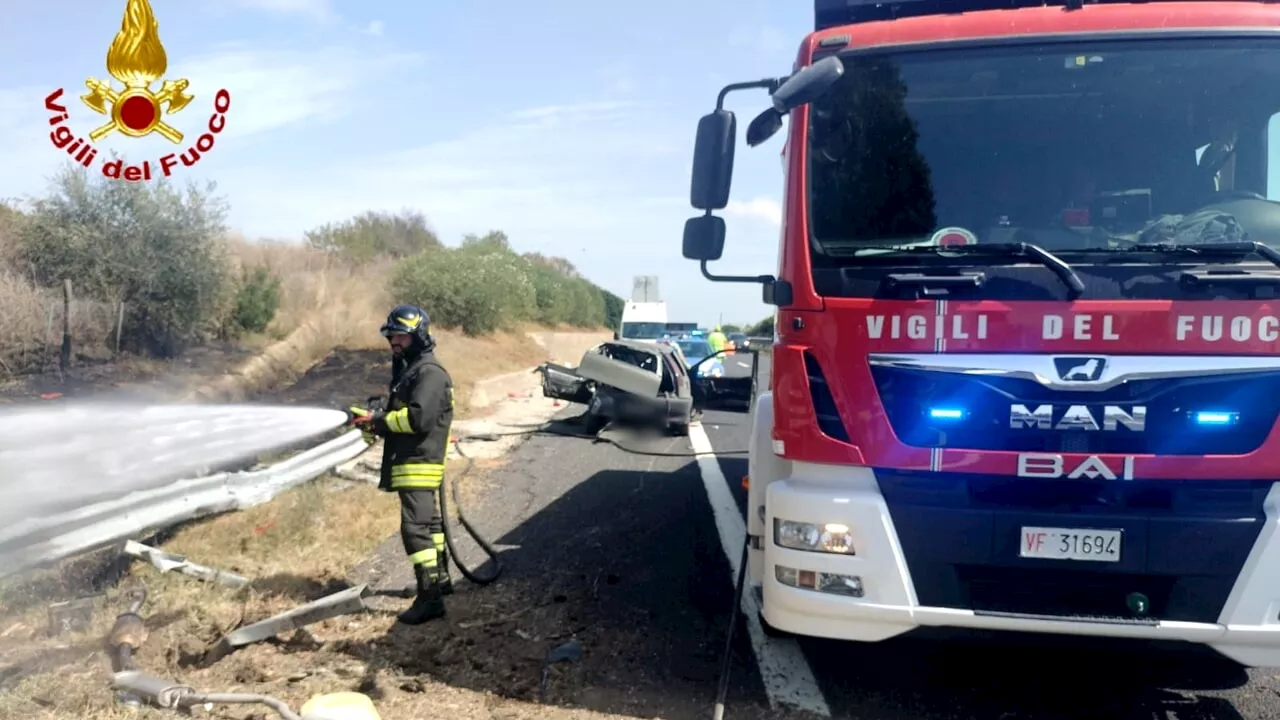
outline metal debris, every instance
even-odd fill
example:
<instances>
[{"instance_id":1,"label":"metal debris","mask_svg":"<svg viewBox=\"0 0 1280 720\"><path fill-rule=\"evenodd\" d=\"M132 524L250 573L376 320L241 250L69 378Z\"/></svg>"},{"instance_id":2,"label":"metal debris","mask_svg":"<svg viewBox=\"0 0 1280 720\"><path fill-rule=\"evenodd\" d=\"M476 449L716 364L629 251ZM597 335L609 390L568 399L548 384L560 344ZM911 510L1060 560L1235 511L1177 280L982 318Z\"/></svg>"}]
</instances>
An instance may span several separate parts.
<instances>
[{"instance_id":1,"label":"metal debris","mask_svg":"<svg viewBox=\"0 0 1280 720\"><path fill-rule=\"evenodd\" d=\"M125 542L123 553L148 561L163 573L174 571L209 582L218 582L233 587L243 587L249 584L250 580L237 574L193 563L184 556L167 552L130 540Z\"/></svg>"},{"instance_id":2,"label":"metal debris","mask_svg":"<svg viewBox=\"0 0 1280 720\"><path fill-rule=\"evenodd\" d=\"M550 669L552 665L561 662L576 662L580 660L582 655L582 645L576 640L572 640L552 648L544 658L539 692L540 702L545 703L550 677Z\"/></svg>"},{"instance_id":3,"label":"metal debris","mask_svg":"<svg viewBox=\"0 0 1280 720\"><path fill-rule=\"evenodd\" d=\"M134 669L133 654L146 640L149 633L139 612L147 597L146 589L141 588L130 592L129 596L132 600L130 608L118 615L107 639L108 652L115 672Z\"/></svg>"},{"instance_id":4,"label":"metal debris","mask_svg":"<svg viewBox=\"0 0 1280 720\"><path fill-rule=\"evenodd\" d=\"M214 663L243 646L262 641L288 631L295 630L326 619L352 613L363 612L367 609L364 600L367 593L367 585L360 585L329 595L295 609L238 629L226 635L206 653L204 660L206 665Z\"/></svg>"}]
</instances>

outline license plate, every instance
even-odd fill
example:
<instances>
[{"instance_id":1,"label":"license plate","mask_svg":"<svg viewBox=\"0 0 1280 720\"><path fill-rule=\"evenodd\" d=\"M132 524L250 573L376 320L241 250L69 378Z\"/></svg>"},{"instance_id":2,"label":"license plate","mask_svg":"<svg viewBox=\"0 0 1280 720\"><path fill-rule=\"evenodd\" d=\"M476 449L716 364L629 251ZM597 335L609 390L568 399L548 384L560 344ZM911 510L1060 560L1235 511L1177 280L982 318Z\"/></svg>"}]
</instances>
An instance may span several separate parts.
<instances>
[{"instance_id":1,"label":"license plate","mask_svg":"<svg viewBox=\"0 0 1280 720\"><path fill-rule=\"evenodd\" d=\"M1115 530L1083 529L1043 527L1022 527L1019 556L1029 558L1105 562L1118 562L1120 558L1123 531Z\"/></svg>"}]
</instances>

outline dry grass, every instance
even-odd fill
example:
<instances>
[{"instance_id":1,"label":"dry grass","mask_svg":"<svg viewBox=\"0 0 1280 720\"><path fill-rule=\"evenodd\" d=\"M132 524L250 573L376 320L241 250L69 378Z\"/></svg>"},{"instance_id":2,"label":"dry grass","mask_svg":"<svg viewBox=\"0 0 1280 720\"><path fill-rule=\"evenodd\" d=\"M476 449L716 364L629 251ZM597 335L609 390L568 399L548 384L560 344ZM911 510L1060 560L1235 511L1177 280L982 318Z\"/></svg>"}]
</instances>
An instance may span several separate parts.
<instances>
[{"instance_id":1,"label":"dry grass","mask_svg":"<svg viewBox=\"0 0 1280 720\"><path fill-rule=\"evenodd\" d=\"M106 685L111 670L101 642L126 604L125 591L144 584L150 593L144 610L150 634L136 661L142 670L211 691L268 693L296 708L316 694L349 690L373 694L383 718L423 718L446 712L459 720L522 720L552 716L564 720L612 717L588 711L551 708L446 685L421 675L410 677L383 658L381 644L396 620L390 611L335 618L279 638L249 646L205 668L200 661L205 651L230 630L292 608L345 586L345 574L397 529L398 517L396 498L369 488L327 480L297 488L266 505L189 525L164 544L164 549L255 578L250 588L236 590L175 574L164 574L137 562L118 586L96 601L94 623L86 631L50 638L44 630L44 607L30 603L0 616L0 717L22 717L34 720L117 720L173 717L154 710L132 711L116 705ZM216 707L211 718L263 718L261 707ZM0 596L8 607L12 597Z\"/></svg>"},{"instance_id":2,"label":"dry grass","mask_svg":"<svg viewBox=\"0 0 1280 720\"><path fill-rule=\"evenodd\" d=\"M33 366L40 367L55 359L63 327L64 301L61 291L35 286L30 276L0 264L0 307L4 308L0 320L0 368L9 373ZM108 304L73 299L70 328L78 346L107 349L116 323L116 312Z\"/></svg>"},{"instance_id":3,"label":"dry grass","mask_svg":"<svg viewBox=\"0 0 1280 720\"><path fill-rule=\"evenodd\" d=\"M522 332L512 333L498 333L491 336L476 338L448 331L433 331L438 341L437 357L448 370L455 383L455 400L457 407L461 409L460 416L465 415L476 382L499 375L525 369L549 360L547 351Z\"/></svg>"},{"instance_id":4,"label":"dry grass","mask_svg":"<svg viewBox=\"0 0 1280 720\"><path fill-rule=\"evenodd\" d=\"M389 263L355 266L326 253L301 245L276 242L249 242L241 238L232 238L228 245L236 268L265 266L282 279L281 306L267 332L275 339L282 339L304 324L316 325L329 348L338 346L361 347L381 346L382 340L377 330L385 316L389 299L384 288Z\"/></svg>"},{"instance_id":5,"label":"dry grass","mask_svg":"<svg viewBox=\"0 0 1280 720\"><path fill-rule=\"evenodd\" d=\"M280 243L252 243L234 236L227 244L234 269L264 264L282 279L282 305L264 338L245 338L244 346L264 347L272 341L285 338L304 323L315 324L320 331L320 344L364 346L381 341L376 330L388 303L383 280L387 268L381 264L355 267L302 245ZM55 359L63 322L63 302L61 289L40 287L33 282L30 271L17 262L11 225L0 207L0 306L6 309L0 317L0 371L10 373L43 368ZM110 353L117 310L110 304L76 299L73 305L70 325L77 351L92 354Z\"/></svg>"},{"instance_id":6,"label":"dry grass","mask_svg":"<svg viewBox=\"0 0 1280 720\"><path fill-rule=\"evenodd\" d=\"M150 566L136 562L118 587L96 601L94 624L83 632L52 638L45 631L45 607L27 593L6 593L0 633L0 717L120 718L103 686L110 669L101 645L117 614L125 609L124 590L142 583L150 592L145 610L151 635L137 660L142 667L161 676L178 677L219 689L246 682L235 674L243 668L237 654L204 671L192 666L208 645L233 627L265 618L341 588L346 571L397 530L398 514L395 496L330 480L300 486L265 505L186 526L164 545L165 549L255 579L249 588L237 590L175 574L162 574Z\"/></svg>"}]
</instances>

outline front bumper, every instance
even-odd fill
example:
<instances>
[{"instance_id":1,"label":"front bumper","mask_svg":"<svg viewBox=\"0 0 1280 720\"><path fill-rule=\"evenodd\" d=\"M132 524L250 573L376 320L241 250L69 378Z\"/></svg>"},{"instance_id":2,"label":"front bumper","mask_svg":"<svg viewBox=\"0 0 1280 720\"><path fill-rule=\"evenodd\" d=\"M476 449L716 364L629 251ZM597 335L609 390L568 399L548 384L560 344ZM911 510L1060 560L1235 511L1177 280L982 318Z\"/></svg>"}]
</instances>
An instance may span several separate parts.
<instances>
[{"instance_id":1,"label":"front bumper","mask_svg":"<svg viewBox=\"0 0 1280 720\"><path fill-rule=\"evenodd\" d=\"M1248 666L1280 666L1280 483L1221 482L1215 486L1169 483L1156 487L1114 482L1090 504L1086 498L1055 508L1043 507L1047 484L1028 494L1016 485L1038 482L1011 478L986 479L928 474L913 476L858 467L793 463L791 476L767 485L765 526L771 534L775 518L814 523L843 523L851 528L856 556L794 550L776 546L770 534L764 543L763 614L771 626L794 634L877 642L922 627L949 627L1194 642L1207 645ZM1119 563L1104 563L1020 558L1018 544L1021 526L1123 528L1124 544ZM851 597L781 584L775 574L776 566L859 577L864 595ZM1128 610L1124 599L1133 590L1150 597L1149 613L1138 617ZM993 482L1009 492L993 492Z\"/></svg>"}]
</instances>

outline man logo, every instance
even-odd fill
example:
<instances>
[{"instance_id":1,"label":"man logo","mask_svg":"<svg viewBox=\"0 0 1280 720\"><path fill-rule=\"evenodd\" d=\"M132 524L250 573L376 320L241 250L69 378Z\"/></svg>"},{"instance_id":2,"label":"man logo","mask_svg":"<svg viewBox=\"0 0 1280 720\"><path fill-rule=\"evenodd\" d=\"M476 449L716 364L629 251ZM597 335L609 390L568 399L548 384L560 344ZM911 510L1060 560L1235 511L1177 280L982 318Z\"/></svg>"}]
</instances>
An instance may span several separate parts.
<instances>
[{"instance_id":1,"label":"man logo","mask_svg":"<svg viewBox=\"0 0 1280 720\"><path fill-rule=\"evenodd\" d=\"M1054 357L1053 361L1060 380L1066 382L1093 382L1101 378L1106 367L1107 361L1104 357Z\"/></svg>"}]
</instances>

